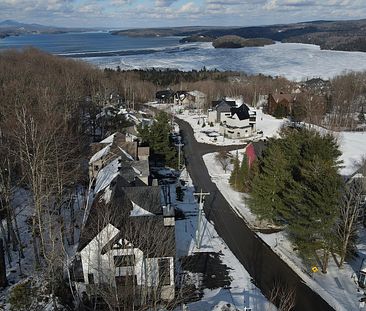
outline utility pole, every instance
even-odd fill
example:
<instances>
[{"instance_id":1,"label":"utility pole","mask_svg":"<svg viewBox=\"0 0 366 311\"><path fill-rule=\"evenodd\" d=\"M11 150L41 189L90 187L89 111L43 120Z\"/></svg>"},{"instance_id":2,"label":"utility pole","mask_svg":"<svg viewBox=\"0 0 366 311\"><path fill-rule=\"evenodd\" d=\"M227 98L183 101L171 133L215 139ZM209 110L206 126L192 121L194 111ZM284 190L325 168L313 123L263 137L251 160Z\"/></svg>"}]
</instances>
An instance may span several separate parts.
<instances>
[{"instance_id":1,"label":"utility pole","mask_svg":"<svg viewBox=\"0 0 366 311\"><path fill-rule=\"evenodd\" d=\"M199 199L198 200L199 205L198 212L198 220L196 234L196 245L197 249L200 249L201 242L202 236L201 224L202 220L203 208L205 197L206 196L211 194L209 193L203 193L201 188L201 192L199 193L194 193L195 196L198 196Z\"/></svg>"},{"instance_id":2,"label":"utility pole","mask_svg":"<svg viewBox=\"0 0 366 311\"><path fill-rule=\"evenodd\" d=\"M182 168L181 161L182 163L181 149L184 144L181 143L181 136L177 136L179 137L178 140L179 138L178 147L178 171L181 171L181 166Z\"/></svg>"}]
</instances>

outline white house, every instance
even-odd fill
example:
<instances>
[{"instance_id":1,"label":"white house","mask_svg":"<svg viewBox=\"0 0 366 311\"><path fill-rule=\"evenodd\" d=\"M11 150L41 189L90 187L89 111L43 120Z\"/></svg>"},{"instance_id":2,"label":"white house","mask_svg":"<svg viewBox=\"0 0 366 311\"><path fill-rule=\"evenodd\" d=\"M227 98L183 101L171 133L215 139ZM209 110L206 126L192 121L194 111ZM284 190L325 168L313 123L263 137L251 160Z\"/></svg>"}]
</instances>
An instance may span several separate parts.
<instances>
[{"instance_id":1,"label":"white house","mask_svg":"<svg viewBox=\"0 0 366 311\"><path fill-rule=\"evenodd\" d=\"M208 115L208 123L220 123L220 127L219 132L226 137L233 139L251 137L256 131L256 112L250 110L248 106L244 104L238 107L237 106L235 101L230 101L222 100L217 102L213 102L213 108L209 110Z\"/></svg>"},{"instance_id":2,"label":"white house","mask_svg":"<svg viewBox=\"0 0 366 311\"><path fill-rule=\"evenodd\" d=\"M169 301L174 299L175 291L174 265L175 251L175 231L174 222L165 220L175 216L163 211L165 207L161 203L161 187L124 187L121 179L117 179L95 199L86 223L82 231L78 250L81 260L83 279L88 295L94 295L101 286L104 290L109 288L111 292L117 292L120 300L131 301L136 305L142 305L153 297Z\"/></svg>"},{"instance_id":3,"label":"white house","mask_svg":"<svg viewBox=\"0 0 366 311\"><path fill-rule=\"evenodd\" d=\"M222 99L222 100L212 102L212 107L208 112L208 123L220 123L225 116L227 117L231 115L231 108L236 107L238 107L237 106L235 101L230 101Z\"/></svg>"}]
</instances>

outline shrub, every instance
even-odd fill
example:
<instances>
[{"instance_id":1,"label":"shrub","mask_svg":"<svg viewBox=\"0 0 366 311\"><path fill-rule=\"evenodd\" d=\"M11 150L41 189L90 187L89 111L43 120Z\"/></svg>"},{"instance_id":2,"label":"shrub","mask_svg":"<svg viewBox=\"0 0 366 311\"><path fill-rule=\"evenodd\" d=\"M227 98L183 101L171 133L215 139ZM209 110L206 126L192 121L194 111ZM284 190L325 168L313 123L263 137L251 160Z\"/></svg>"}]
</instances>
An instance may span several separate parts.
<instances>
[{"instance_id":1,"label":"shrub","mask_svg":"<svg viewBox=\"0 0 366 311\"><path fill-rule=\"evenodd\" d=\"M30 310L30 309L32 302L32 298L33 292L31 282L28 280L24 282L16 285L15 285L12 290L10 294L9 300L10 306L11 304L10 310L25 311Z\"/></svg>"}]
</instances>

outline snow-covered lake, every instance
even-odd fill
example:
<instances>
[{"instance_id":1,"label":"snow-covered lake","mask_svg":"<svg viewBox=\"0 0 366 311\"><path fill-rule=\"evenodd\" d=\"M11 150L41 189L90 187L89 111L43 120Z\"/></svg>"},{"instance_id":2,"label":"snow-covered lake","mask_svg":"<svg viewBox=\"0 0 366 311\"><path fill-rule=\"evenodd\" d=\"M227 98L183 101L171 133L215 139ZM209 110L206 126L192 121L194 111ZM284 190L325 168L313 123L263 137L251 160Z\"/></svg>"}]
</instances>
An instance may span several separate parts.
<instances>
[{"instance_id":1,"label":"snow-covered lake","mask_svg":"<svg viewBox=\"0 0 366 311\"><path fill-rule=\"evenodd\" d=\"M211 69L241 71L251 74L257 74L261 73L265 75L278 76L283 76L289 79L297 81L315 77L319 77L327 79L347 71L362 71L366 70L366 53L360 52L348 52L321 50L318 46L306 44L288 43L279 43L263 47L234 49L214 49L210 43L195 43L177 46L175 49L163 49L157 50L153 53L133 55L93 57L88 57L83 59L100 67L104 68L106 67L115 68L120 65L121 69L158 68L174 68L186 71L194 69L199 70L205 66L207 69Z\"/></svg>"}]
</instances>

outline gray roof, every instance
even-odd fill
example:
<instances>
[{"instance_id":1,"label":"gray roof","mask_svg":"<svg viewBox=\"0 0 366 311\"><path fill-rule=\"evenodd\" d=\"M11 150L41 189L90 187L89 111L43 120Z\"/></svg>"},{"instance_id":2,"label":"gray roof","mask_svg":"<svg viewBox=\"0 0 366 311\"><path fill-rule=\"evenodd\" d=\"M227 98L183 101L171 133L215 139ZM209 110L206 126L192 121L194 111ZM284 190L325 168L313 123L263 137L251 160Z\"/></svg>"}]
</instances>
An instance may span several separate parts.
<instances>
[{"instance_id":1,"label":"gray roof","mask_svg":"<svg viewBox=\"0 0 366 311\"><path fill-rule=\"evenodd\" d=\"M223 99L222 100L216 101L212 101L212 108L213 108L217 111L221 113L222 112L231 112L231 108L236 107L236 102L234 101L227 101Z\"/></svg>"},{"instance_id":2,"label":"gray roof","mask_svg":"<svg viewBox=\"0 0 366 311\"><path fill-rule=\"evenodd\" d=\"M125 228L126 224L130 224L133 222L143 222L136 218L149 218L149 224L154 223L161 225L163 221L161 199L161 191L160 186L151 187L151 186L127 187L124 178L118 176L111 184L112 194L108 203L103 199L104 192L99 193L93 202L88 218L81 234L78 249L80 251L109 223L121 230ZM133 208L133 202L148 212L155 214L154 216L143 216L131 217L130 214ZM149 238L159 238L159 233L162 229L156 228L157 233L155 237L150 236ZM140 230L145 230L142 226ZM162 218L159 222L158 218Z\"/></svg>"}]
</instances>

